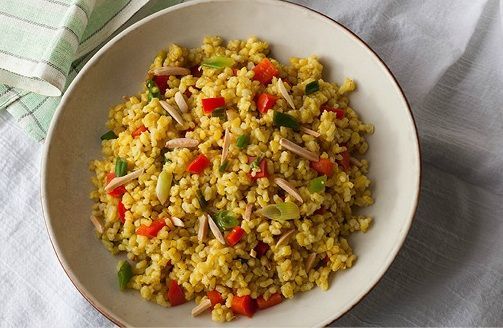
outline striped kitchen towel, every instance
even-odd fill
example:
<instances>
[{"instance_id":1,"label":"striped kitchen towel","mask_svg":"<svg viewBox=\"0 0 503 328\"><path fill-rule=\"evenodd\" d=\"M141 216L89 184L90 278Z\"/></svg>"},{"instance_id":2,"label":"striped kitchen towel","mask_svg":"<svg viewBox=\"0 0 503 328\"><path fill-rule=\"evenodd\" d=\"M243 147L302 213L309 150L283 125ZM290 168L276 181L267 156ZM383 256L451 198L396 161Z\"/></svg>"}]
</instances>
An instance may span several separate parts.
<instances>
[{"instance_id":1,"label":"striped kitchen towel","mask_svg":"<svg viewBox=\"0 0 503 328\"><path fill-rule=\"evenodd\" d=\"M0 110L6 109L29 135L39 141L45 138L51 119L65 89L93 54L114 34L151 13L182 1L179 0L33 0L29 1L9 0L0 0Z\"/></svg>"}]
</instances>

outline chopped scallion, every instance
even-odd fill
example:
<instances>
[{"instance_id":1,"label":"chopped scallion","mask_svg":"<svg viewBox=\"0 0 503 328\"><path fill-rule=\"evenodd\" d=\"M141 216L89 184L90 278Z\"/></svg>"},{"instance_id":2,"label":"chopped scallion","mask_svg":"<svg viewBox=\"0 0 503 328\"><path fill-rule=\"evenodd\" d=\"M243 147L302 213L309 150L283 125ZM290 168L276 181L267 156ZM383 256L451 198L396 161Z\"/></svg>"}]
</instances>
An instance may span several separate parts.
<instances>
[{"instance_id":1,"label":"chopped scallion","mask_svg":"<svg viewBox=\"0 0 503 328\"><path fill-rule=\"evenodd\" d=\"M282 126L294 129L295 130L299 130L300 126L300 125L294 117L288 114L282 113L274 110L273 115L273 121L274 125L278 126Z\"/></svg>"},{"instance_id":2,"label":"chopped scallion","mask_svg":"<svg viewBox=\"0 0 503 328\"><path fill-rule=\"evenodd\" d=\"M231 212L227 210L222 210L224 211L217 212L213 217L213 219L216 224L219 228L221 231L226 230L234 227L238 225L239 223L237 219Z\"/></svg>"},{"instance_id":3,"label":"chopped scallion","mask_svg":"<svg viewBox=\"0 0 503 328\"><path fill-rule=\"evenodd\" d=\"M242 149L246 147L249 143L249 136L244 134L238 137L237 140L236 144L238 148Z\"/></svg>"},{"instance_id":4,"label":"chopped scallion","mask_svg":"<svg viewBox=\"0 0 503 328\"><path fill-rule=\"evenodd\" d=\"M152 80L148 80L146 83L147 91L148 101L150 101L154 98L160 98L160 90L156 83Z\"/></svg>"},{"instance_id":5,"label":"chopped scallion","mask_svg":"<svg viewBox=\"0 0 503 328\"><path fill-rule=\"evenodd\" d=\"M310 193L317 193L321 192L325 190L325 185L327 180L327 176L323 175L323 176L318 177L311 180L308 185L308 189Z\"/></svg>"},{"instance_id":6,"label":"chopped scallion","mask_svg":"<svg viewBox=\"0 0 503 328\"><path fill-rule=\"evenodd\" d=\"M226 160L220 165L219 170L220 174L221 173L225 172L227 168L229 163L228 160Z\"/></svg>"},{"instance_id":7,"label":"chopped scallion","mask_svg":"<svg viewBox=\"0 0 503 328\"><path fill-rule=\"evenodd\" d=\"M114 132L110 130L110 131L107 132L100 137L101 140L107 140L116 139L118 137Z\"/></svg>"},{"instance_id":8,"label":"chopped scallion","mask_svg":"<svg viewBox=\"0 0 503 328\"><path fill-rule=\"evenodd\" d=\"M318 81L314 81L309 83L305 86L305 94L307 95L311 94L320 90L320 87Z\"/></svg>"},{"instance_id":9,"label":"chopped scallion","mask_svg":"<svg viewBox=\"0 0 503 328\"><path fill-rule=\"evenodd\" d=\"M217 69L227 67L232 67L235 63L235 62L232 58L221 56L214 56L212 57L207 59L202 62L201 66Z\"/></svg>"},{"instance_id":10,"label":"chopped scallion","mask_svg":"<svg viewBox=\"0 0 503 328\"><path fill-rule=\"evenodd\" d=\"M251 168L259 169L260 167L260 163L262 159L261 157L257 157L251 164Z\"/></svg>"},{"instance_id":11,"label":"chopped scallion","mask_svg":"<svg viewBox=\"0 0 503 328\"><path fill-rule=\"evenodd\" d=\"M287 220L296 219L300 218L300 211L298 207L295 203L289 202L284 202L282 203L269 205L257 211L257 213L271 219L281 221Z\"/></svg>"},{"instance_id":12,"label":"chopped scallion","mask_svg":"<svg viewBox=\"0 0 503 328\"><path fill-rule=\"evenodd\" d=\"M225 119L226 117L226 108L224 107L217 107L212 113L212 117L217 117L221 119Z\"/></svg>"},{"instance_id":13,"label":"chopped scallion","mask_svg":"<svg viewBox=\"0 0 503 328\"><path fill-rule=\"evenodd\" d=\"M206 200L201 190L197 190L197 195L198 201L200 205L201 209L205 209L207 206L208 205Z\"/></svg>"},{"instance_id":14,"label":"chopped scallion","mask_svg":"<svg viewBox=\"0 0 503 328\"><path fill-rule=\"evenodd\" d=\"M117 157L116 160L115 164L115 168L114 172L116 177L121 177L127 174L127 166L128 165L127 161L121 158L122 157Z\"/></svg>"}]
</instances>

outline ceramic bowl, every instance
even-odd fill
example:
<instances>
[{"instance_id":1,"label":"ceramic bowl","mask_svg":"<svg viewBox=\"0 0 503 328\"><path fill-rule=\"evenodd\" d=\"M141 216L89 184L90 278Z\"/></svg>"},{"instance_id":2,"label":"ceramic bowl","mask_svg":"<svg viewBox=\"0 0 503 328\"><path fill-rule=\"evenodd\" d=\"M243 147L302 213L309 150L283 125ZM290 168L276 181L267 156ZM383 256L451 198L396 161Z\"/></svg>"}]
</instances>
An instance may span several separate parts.
<instances>
[{"instance_id":1,"label":"ceramic bowl","mask_svg":"<svg viewBox=\"0 0 503 328\"><path fill-rule=\"evenodd\" d=\"M119 325L144 326L207 326L216 325L207 314L194 318L189 314L194 302L172 308L165 308L143 300L137 291L121 292L118 288L116 269L117 258L108 253L96 237L89 219L91 204L89 193L92 189L88 161L100 157L100 136L104 131L109 107L120 102L123 95L137 94L152 59L159 50L172 42L191 47L199 46L205 35L219 35L227 39L246 38L254 35L269 42L272 47L272 56L285 63L290 56L302 57L316 53L325 67L325 80L341 82L346 75L358 82L358 90L351 95L351 103L365 121L375 124L375 134L369 137L370 176L374 183L375 204L364 211L376 220L369 232L353 234L351 242L358 259L354 268L333 275L330 289L324 292L317 288L299 295L271 309L257 313L252 319L240 318L232 322L232 326L321 326L329 323L350 309L375 285L390 265L405 239L416 209L420 179L420 158L417 135L409 106L396 80L376 54L349 30L325 16L295 4L271 0L244 1L236 0L193 1L161 11L133 25L104 46L87 64L68 89L55 115L46 143L42 174L42 201L49 235L61 264L71 280L84 297L108 318Z\"/></svg>"}]
</instances>

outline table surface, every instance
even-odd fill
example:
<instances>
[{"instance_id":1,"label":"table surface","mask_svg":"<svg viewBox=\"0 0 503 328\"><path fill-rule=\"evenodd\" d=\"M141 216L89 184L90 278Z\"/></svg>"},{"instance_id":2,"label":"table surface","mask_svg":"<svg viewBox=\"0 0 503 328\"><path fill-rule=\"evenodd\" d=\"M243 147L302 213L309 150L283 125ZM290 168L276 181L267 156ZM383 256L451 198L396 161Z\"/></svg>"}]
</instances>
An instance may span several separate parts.
<instances>
[{"instance_id":1,"label":"table surface","mask_svg":"<svg viewBox=\"0 0 503 328\"><path fill-rule=\"evenodd\" d=\"M400 253L384 277L365 299L332 325L387 326L498 326L503 324L503 150L503 48L502 1L493 0L407 1L358 1L297 1L331 16L358 34L381 56L399 80L411 104L417 122L423 155L423 171L421 197L414 224ZM5 112L0 114L0 239L5 244L0 249L0 326L112 326L109 321L92 308L72 285L57 261L46 232L40 202L40 161L44 145L33 141L23 133L12 118Z\"/></svg>"}]
</instances>

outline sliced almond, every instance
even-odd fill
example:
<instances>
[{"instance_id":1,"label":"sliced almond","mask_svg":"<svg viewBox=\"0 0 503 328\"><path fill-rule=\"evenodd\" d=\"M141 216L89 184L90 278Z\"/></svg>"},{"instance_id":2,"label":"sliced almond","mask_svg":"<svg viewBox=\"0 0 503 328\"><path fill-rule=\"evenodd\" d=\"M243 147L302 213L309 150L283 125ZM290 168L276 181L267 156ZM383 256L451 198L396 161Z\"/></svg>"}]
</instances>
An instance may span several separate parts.
<instances>
[{"instance_id":1,"label":"sliced almond","mask_svg":"<svg viewBox=\"0 0 503 328\"><path fill-rule=\"evenodd\" d=\"M302 157L311 161L315 161L315 162L319 161L319 155L304 148L284 138L280 138L280 145L285 148L293 152Z\"/></svg>"},{"instance_id":2,"label":"sliced almond","mask_svg":"<svg viewBox=\"0 0 503 328\"><path fill-rule=\"evenodd\" d=\"M292 185L287 181L281 178L274 178L274 182L285 191L301 203L303 203L303 200L300 194L293 185Z\"/></svg>"},{"instance_id":3,"label":"sliced almond","mask_svg":"<svg viewBox=\"0 0 503 328\"><path fill-rule=\"evenodd\" d=\"M316 258L316 253L311 253L307 258L305 264L305 270L307 274L311 269L313 266L314 262Z\"/></svg>"},{"instance_id":4,"label":"sliced almond","mask_svg":"<svg viewBox=\"0 0 503 328\"><path fill-rule=\"evenodd\" d=\"M215 222L213 220L210 215L206 215L208 218L208 222L210 229L214 236L221 244L225 244L226 243L224 238Z\"/></svg>"},{"instance_id":5,"label":"sliced almond","mask_svg":"<svg viewBox=\"0 0 503 328\"><path fill-rule=\"evenodd\" d=\"M321 134L318 132L305 127L301 127L300 130L306 134L313 136L317 138L318 136L319 138Z\"/></svg>"},{"instance_id":6,"label":"sliced almond","mask_svg":"<svg viewBox=\"0 0 503 328\"><path fill-rule=\"evenodd\" d=\"M209 309L211 308L211 302L209 299L205 299L201 301L200 304L193 308L191 312L192 316L197 316L203 313Z\"/></svg>"},{"instance_id":7,"label":"sliced almond","mask_svg":"<svg viewBox=\"0 0 503 328\"><path fill-rule=\"evenodd\" d=\"M280 238L276 244L276 247L282 246L282 245L286 244L293 235L295 233L295 229L291 229L283 234Z\"/></svg>"},{"instance_id":8,"label":"sliced almond","mask_svg":"<svg viewBox=\"0 0 503 328\"><path fill-rule=\"evenodd\" d=\"M90 219L93 224L94 225L96 230L99 234L103 234L104 231L104 227L102 222L101 221L101 220L94 216L91 216Z\"/></svg>"},{"instance_id":9,"label":"sliced almond","mask_svg":"<svg viewBox=\"0 0 503 328\"><path fill-rule=\"evenodd\" d=\"M350 162L356 166L359 167L363 166L362 165L362 163L357 159L353 157L350 157Z\"/></svg>"},{"instance_id":10,"label":"sliced almond","mask_svg":"<svg viewBox=\"0 0 503 328\"><path fill-rule=\"evenodd\" d=\"M121 177L116 177L111 180L104 188L106 192L108 192L116 188L129 182L134 179L138 178L144 171L144 169L140 169Z\"/></svg>"},{"instance_id":11,"label":"sliced almond","mask_svg":"<svg viewBox=\"0 0 503 328\"><path fill-rule=\"evenodd\" d=\"M173 230L175 226L174 225L172 220L170 219L172 218L166 217L168 218L164 218L166 219L164 220L166 224L170 230Z\"/></svg>"},{"instance_id":12,"label":"sliced almond","mask_svg":"<svg viewBox=\"0 0 503 328\"><path fill-rule=\"evenodd\" d=\"M251 218L251 216L253 208L253 204L247 204L243 217L244 220L249 221Z\"/></svg>"},{"instance_id":13,"label":"sliced almond","mask_svg":"<svg viewBox=\"0 0 503 328\"><path fill-rule=\"evenodd\" d=\"M256 253L255 249L251 249L251 250L249 254L252 258L256 258L257 253Z\"/></svg>"},{"instance_id":14,"label":"sliced almond","mask_svg":"<svg viewBox=\"0 0 503 328\"><path fill-rule=\"evenodd\" d=\"M176 91L174 98L177 105L182 113L186 113L188 111L188 107L187 103L184 98L180 91L178 91L177 93Z\"/></svg>"},{"instance_id":15,"label":"sliced almond","mask_svg":"<svg viewBox=\"0 0 503 328\"><path fill-rule=\"evenodd\" d=\"M199 145L199 141L194 139L188 138L176 138L170 140L166 142L165 146L170 149L179 148L194 148L198 146Z\"/></svg>"},{"instance_id":16,"label":"sliced almond","mask_svg":"<svg viewBox=\"0 0 503 328\"><path fill-rule=\"evenodd\" d=\"M231 140L231 134L228 129L226 127L223 142L223 146L221 158L221 164L220 162L221 166L227 157Z\"/></svg>"},{"instance_id":17,"label":"sliced almond","mask_svg":"<svg viewBox=\"0 0 503 328\"><path fill-rule=\"evenodd\" d=\"M198 218L199 222L198 239L200 242L204 241L207 235L208 229L208 218L206 214L204 214Z\"/></svg>"},{"instance_id":18,"label":"sliced almond","mask_svg":"<svg viewBox=\"0 0 503 328\"><path fill-rule=\"evenodd\" d=\"M191 74L191 70L183 67L167 66L168 67L163 67L155 68L149 71L149 73L151 73L157 76L181 75L187 75Z\"/></svg>"},{"instance_id":19,"label":"sliced almond","mask_svg":"<svg viewBox=\"0 0 503 328\"><path fill-rule=\"evenodd\" d=\"M179 227L183 227L185 226L182 220L179 218L173 216L172 215L171 220L174 225L174 226Z\"/></svg>"},{"instance_id":20,"label":"sliced almond","mask_svg":"<svg viewBox=\"0 0 503 328\"><path fill-rule=\"evenodd\" d=\"M183 125L185 121L184 120L182 116L178 111L178 110L173 107L164 100L160 100L159 102L164 109L172 116L175 121L176 121L181 125Z\"/></svg>"},{"instance_id":21,"label":"sliced almond","mask_svg":"<svg viewBox=\"0 0 503 328\"><path fill-rule=\"evenodd\" d=\"M295 106L291 97L288 93L281 78L279 78L277 82L277 86L281 94L285 99L290 106L291 108L295 110Z\"/></svg>"}]
</instances>

